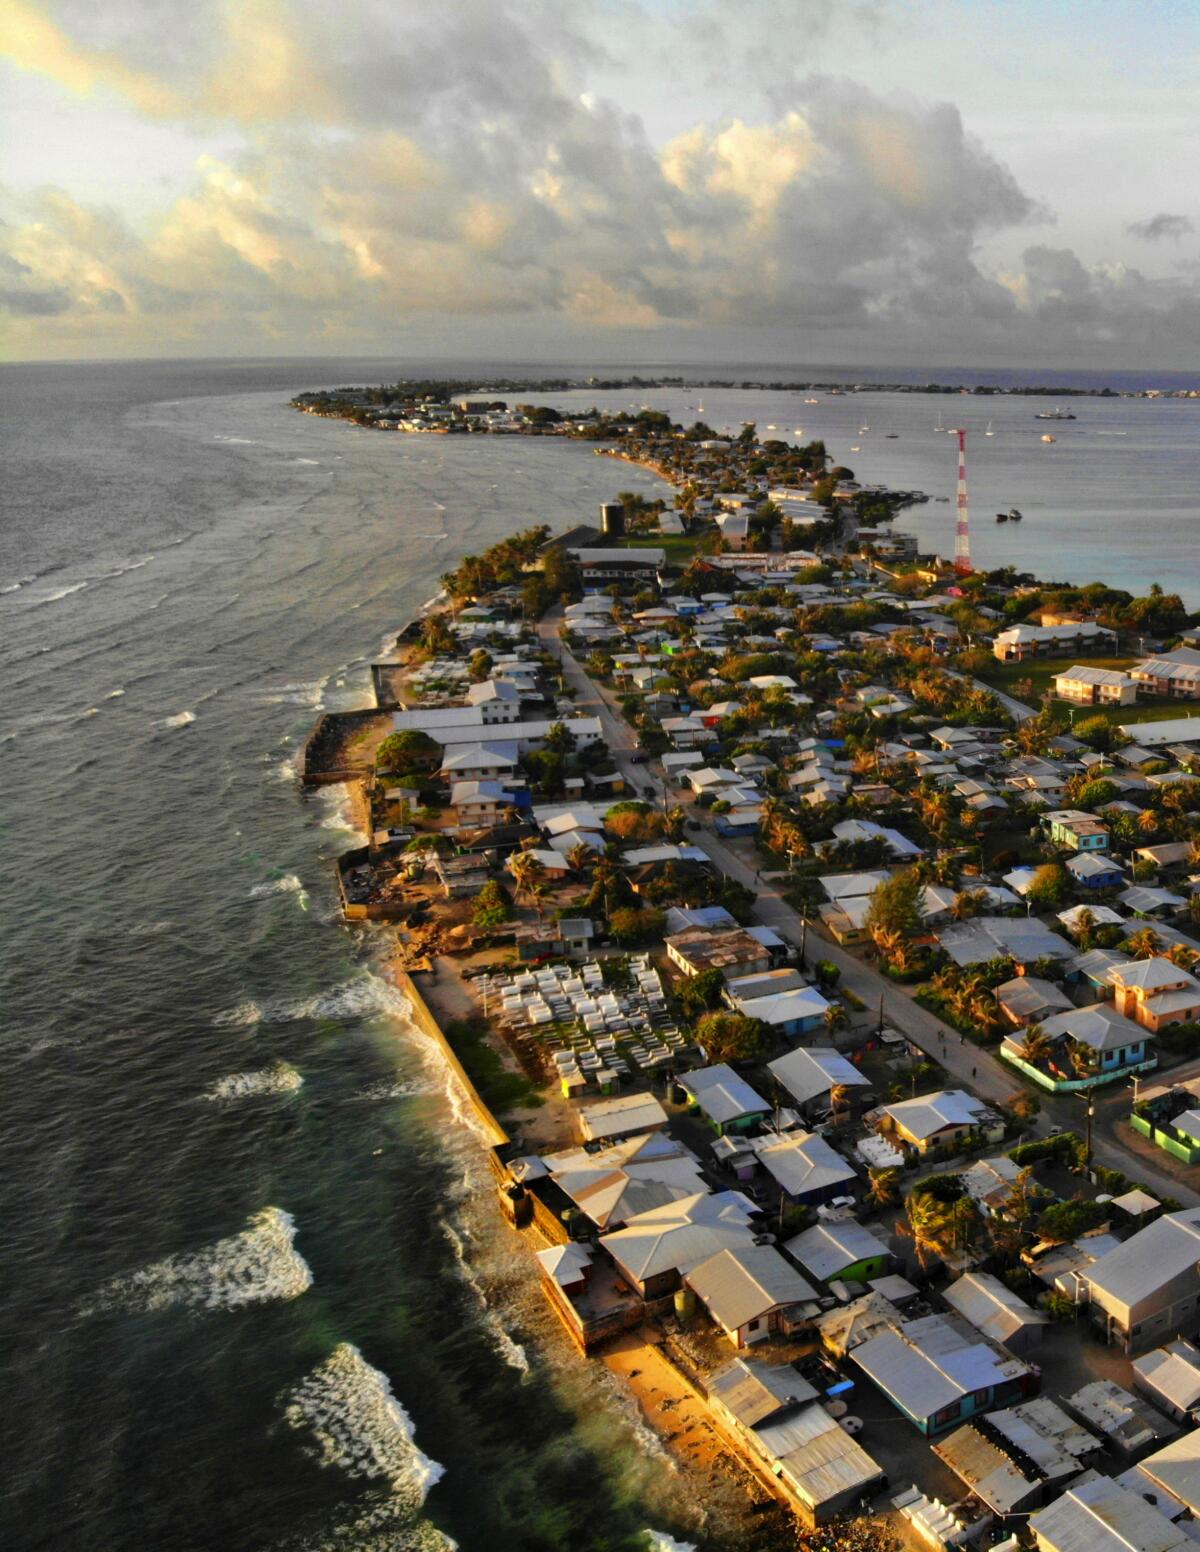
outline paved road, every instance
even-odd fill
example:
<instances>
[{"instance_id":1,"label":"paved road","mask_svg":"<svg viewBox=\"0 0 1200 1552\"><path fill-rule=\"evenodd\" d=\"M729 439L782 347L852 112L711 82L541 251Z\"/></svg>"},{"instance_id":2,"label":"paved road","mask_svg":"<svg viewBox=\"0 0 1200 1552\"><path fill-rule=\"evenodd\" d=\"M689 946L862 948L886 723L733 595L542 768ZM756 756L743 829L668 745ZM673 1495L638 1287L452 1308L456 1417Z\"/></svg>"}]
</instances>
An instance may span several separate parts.
<instances>
[{"instance_id":1,"label":"paved road","mask_svg":"<svg viewBox=\"0 0 1200 1552\"><path fill-rule=\"evenodd\" d=\"M841 947L810 921L807 930L807 959L826 958L841 970L840 985L852 990L876 1019L882 1002L883 1019L941 1064L958 1084L995 1103L1028 1091L1023 1081L995 1056L963 1040L958 1032L914 1001L912 989L899 987ZM657 796L668 796L664 781L630 760L636 744L635 735L606 690L592 679L558 639L561 612L557 608L541 620L538 631L549 650L561 658L565 681L576 693L577 711L600 719L605 740L628 784L635 789L654 788ZM732 842L715 834L707 824L702 834L689 836L689 841L700 846L725 873L754 891L756 917L798 946L806 933L800 915L782 898L774 883L759 876L752 841ZM1170 1195L1188 1205L1200 1205L1200 1196L1167 1173L1156 1171L1107 1132L1112 1113L1130 1103L1128 1092L1120 1086L1097 1095L1093 1142L1093 1159L1106 1167L1122 1170L1159 1195ZM1077 1098L1042 1096L1043 1107L1034 1131L1041 1134L1060 1129L1083 1132L1086 1123L1085 1104ZM1023 715L1035 714L1014 701ZM683 795L670 793L671 803Z\"/></svg>"}]
</instances>

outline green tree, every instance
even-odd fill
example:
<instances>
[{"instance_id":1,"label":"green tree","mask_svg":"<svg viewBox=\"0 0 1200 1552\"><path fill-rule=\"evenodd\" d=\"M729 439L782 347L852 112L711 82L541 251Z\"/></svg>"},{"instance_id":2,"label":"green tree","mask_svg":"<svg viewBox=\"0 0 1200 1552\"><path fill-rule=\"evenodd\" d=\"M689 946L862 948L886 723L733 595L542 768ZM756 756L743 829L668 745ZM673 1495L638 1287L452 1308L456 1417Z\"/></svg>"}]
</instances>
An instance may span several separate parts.
<instances>
[{"instance_id":1,"label":"green tree","mask_svg":"<svg viewBox=\"0 0 1200 1552\"><path fill-rule=\"evenodd\" d=\"M921 932L920 908L925 887L916 868L907 868L876 886L871 895L865 921L866 930L879 952L899 971L907 971L912 961L912 939Z\"/></svg>"},{"instance_id":2,"label":"green tree","mask_svg":"<svg viewBox=\"0 0 1200 1552\"><path fill-rule=\"evenodd\" d=\"M475 899L472 918L473 925L479 930L484 932L493 930L512 917L512 910L508 895L497 880L488 880L482 887Z\"/></svg>"},{"instance_id":3,"label":"green tree","mask_svg":"<svg viewBox=\"0 0 1200 1552\"><path fill-rule=\"evenodd\" d=\"M1069 897L1071 889L1070 876L1060 864L1048 863L1037 868L1026 890L1027 898L1044 907L1057 909L1064 905Z\"/></svg>"},{"instance_id":4,"label":"green tree","mask_svg":"<svg viewBox=\"0 0 1200 1552\"><path fill-rule=\"evenodd\" d=\"M683 982L676 988L676 997L686 1017L695 1019L706 1011L718 1007L725 982L723 972L716 967L699 973Z\"/></svg>"},{"instance_id":5,"label":"green tree","mask_svg":"<svg viewBox=\"0 0 1200 1552\"><path fill-rule=\"evenodd\" d=\"M383 771L408 770L432 770L440 759L441 747L426 733L414 729L410 729L390 734L382 740L376 751L376 768Z\"/></svg>"},{"instance_id":6,"label":"green tree","mask_svg":"<svg viewBox=\"0 0 1200 1552\"><path fill-rule=\"evenodd\" d=\"M762 1053L764 1026L760 1020L732 1012L718 1010L703 1014L696 1026L696 1036L712 1063L754 1059Z\"/></svg>"},{"instance_id":7,"label":"green tree","mask_svg":"<svg viewBox=\"0 0 1200 1552\"><path fill-rule=\"evenodd\" d=\"M652 941L661 936L665 919L663 911L651 908L640 909L628 907L614 910L609 917L609 928L611 936L623 946L631 946Z\"/></svg>"}]
</instances>

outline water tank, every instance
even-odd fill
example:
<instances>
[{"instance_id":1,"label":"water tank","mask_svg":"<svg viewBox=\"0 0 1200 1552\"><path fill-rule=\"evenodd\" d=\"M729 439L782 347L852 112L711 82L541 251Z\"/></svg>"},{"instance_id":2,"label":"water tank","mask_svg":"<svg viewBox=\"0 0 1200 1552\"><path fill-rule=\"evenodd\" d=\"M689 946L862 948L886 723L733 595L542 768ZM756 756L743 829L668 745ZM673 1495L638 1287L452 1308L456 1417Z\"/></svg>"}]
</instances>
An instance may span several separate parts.
<instances>
[{"instance_id":1,"label":"water tank","mask_svg":"<svg viewBox=\"0 0 1200 1552\"><path fill-rule=\"evenodd\" d=\"M612 537L624 536L625 530L625 517L624 506L618 502L606 502L600 504L600 511L602 532L607 536Z\"/></svg>"},{"instance_id":2,"label":"water tank","mask_svg":"<svg viewBox=\"0 0 1200 1552\"><path fill-rule=\"evenodd\" d=\"M687 1321L691 1319L695 1312L696 1301L694 1292L689 1288L685 1286L678 1289L674 1295L674 1308L677 1318L681 1321Z\"/></svg>"}]
</instances>

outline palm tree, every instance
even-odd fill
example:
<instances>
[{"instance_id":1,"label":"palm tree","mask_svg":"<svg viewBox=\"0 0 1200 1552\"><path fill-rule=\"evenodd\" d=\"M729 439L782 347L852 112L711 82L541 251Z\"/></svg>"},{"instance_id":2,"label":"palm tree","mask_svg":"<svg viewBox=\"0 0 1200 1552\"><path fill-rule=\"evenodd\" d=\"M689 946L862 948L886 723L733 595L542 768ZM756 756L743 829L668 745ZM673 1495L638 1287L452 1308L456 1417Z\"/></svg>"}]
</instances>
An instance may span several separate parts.
<instances>
[{"instance_id":1,"label":"palm tree","mask_svg":"<svg viewBox=\"0 0 1200 1552\"><path fill-rule=\"evenodd\" d=\"M870 1205L881 1209L895 1203L899 1198L899 1190L902 1177L901 1169L894 1168L871 1168L868 1173L869 1183L866 1199Z\"/></svg>"},{"instance_id":2,"label":"palm tree","mask_svg":"<svg viewBox=\"0 0 1200 1552\"><path fill-rule=\"evenodd\" d=\"M1094 933L1098 924L1095 914L1088 906L1082 906L1075 917L1075 932L1081 946L1087 948L1091 946Z\"/></svg>"},{"instance_id":3,"label":"palm tree","mask_svg":"<svg viewBox=\"0 0 1200 1552\"><path fill-rule=\"evenodd\" d=\"M1056 1042L1044 1030L1040 1023L1034 1022L1027 1027L1022 1038L1020 1053L1023 1060L1032 1064L1047 1061L1053 1053Z\"/></svg>"},{"instance_id":4,"label":"palm tree","mask_svg":"<svg viewBox=\"0 0 1200 1552\"><path fill-rule=\"evenodd\" d=\"M896 1225L897 1231L901 1236L912 1240L914 1252L923 1271L927 1272L931 1263L940 1257L946 1226L944 1205L926 1193L910 1193L906 1200L906 1218Z\"/></svg>"},{"instance_id":5,"label":"palm tree","mask_svg":"<svg viewBox=\"0 0 1200 1552\"><path fill-rule=\"evenodd\" d=\"M1091 1076L1099 1070L1100 1061L1099 1054L1094 1048L1081 1042L1072 1040L1070 1044L1070 1052L1075 1069L1083 1076Z\"/></svg>"},{"instance_id":6,"label":"palm tree","mask_svg":"<svg viewBox=\"0 0 1200 1552\"><path fill-rule=\"evenodd\" d=\"M1185 944L1175 943L1168 949L1165 957L1180 968L1189 971L1193 971L1200 960L1200 954L1194 949Z\"/></svg>"},{"instance_id":7,"label":"palm tree","mask_svg":"<svg viewBox=\"0 0 1200 1552\"><path fill-rule=\"evenodd\" d=\"M665 816L665 833L671 841L678 842L682 839L687 819L686 811L682 806L676 805L669 810Z\"/></svg>"},{"instance_id":8,"label":"palm tree","mask_svg":"<svg viewBox=\"0 0 1200 1552\"><path fill-rule=\"evenodd\" d=\"M849 1085L836 1083L831 1086L829 1093L829 1100L835 1126L841 1124L841 1118L850 1110L851 1096L851 1089ZM832 1010L827 1010L826 1018L828 1022L828 1012Z\"/></svg>"},{"instance_id":9,"label":"palm tree","mask_svg":"<svg viewBox=\"0 0 1200 1552\"><path fill-rule=\"evenodd\" d=\"M566 860L571 869L578 873L586 873L597 855L593 848L585 842L579 842L567 853Z\"/></svg>"},{"instance_id":10,"label":"palm tree","mask_svg":"<svg viewBox=\"0 0 1200 1552\"><path fill-rule=\"evenodd\" d=\"M1131 935L1124 945L1126 951L1135 959L1146 959L1158 956L1162 949L1162 940L1152 926L1146 926Z\"/></svg>"},{"instance_id":11,"label":"palm tree","mask_svg":"<svg viewBox=\"0 0 1200 1552\"><path fill-rule=\"evenodd\" d=\"M520 852L511 857L510 868L518 896L523 896L535 905L538 911L539 919L542 915L540 900L547 887L546 872L544 865L532 852Z\"/></svg>"}]
</instances>

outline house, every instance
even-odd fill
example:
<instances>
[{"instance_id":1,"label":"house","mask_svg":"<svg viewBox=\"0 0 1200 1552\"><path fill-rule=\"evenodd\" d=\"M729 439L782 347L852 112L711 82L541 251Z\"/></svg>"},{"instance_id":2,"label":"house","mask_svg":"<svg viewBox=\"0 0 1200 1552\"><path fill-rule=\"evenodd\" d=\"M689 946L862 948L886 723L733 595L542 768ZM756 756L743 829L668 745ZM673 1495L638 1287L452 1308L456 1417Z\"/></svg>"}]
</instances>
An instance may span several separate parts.
<instances>
[{"instance_id":1,"label":"house","mask_svg":"<svg viewBox=\"0 0 1200 1552\"><path fill-rule=\"evenodd\" d=\"M1195 1547L1188 1534L1138 1492L1122 1486L1107 1476L1093 1476L1069 1489L1051 1505L1032 1515L1028 1523L1037 1552L1179 1552Z\"/></svg>"},{"instance_id":2,"label":"house","mask_svg":"<svg viewBox=\"0 0 1200 1552\"><path fill-rule=\"evenodd\" d=\"M1094 851L1107 850L1109 843L1109 831L1107 826L1093 815L1082 811L1068 809L1048 812L1043 817L1043 822L1049 825L1050 837L1053 843L1076 851Z\"/></svg>"},{"instance_id":3,"label":"house","mask_svg":"<svg viewBox=\"0 0 1200 1552\"><path fill-rule=\"evenodd\" d=\"M970 1138L977 1129L995 1118L981 1101L962 1090L942 1090L920 1097L881 1106L879 1112L879 1129L918 1153L927 1153L936 1148L956 1145Z\"/></svg>"},{"instance_id":4,"label":"house","mask_svg":"<svg viewBox=\"0 0 1200 1552\"><path fill-rule=\"evenodd\" d=\"M935 934L938 944L959 966L966 967L1000 957L1011 957L1018 972L1034 967L1039 959L1069 960L1075 952L1067 941L1036 918L1012 918L997 916L980 916L971 920L938 928Z\"/></svg>"},{"instance_id":5,"label":"house","mask_svg":"<svg viewBox=\"0 0 1200 1552\"><path fill-rule=\"evenodd\" d=\"M1138 682L1127 674L1114 670L1078 665L1054 677L1055 694L1058 698L1082 705L1117 705L1133 704L1137 699Z\"/></svg>"},{"instance_id":6,"label":"house","mask_svg":"<svg viewBox=\"0 0 1200 1552\"><path fill-rule=\"evenodd\" d=\"M726 1064L722 1063L683 1074L677 1080L678 1086L686 1093L692 1107L700 1110L719 1135L728 1131L744 1131L768 1114L771 1108L769 1102L761 1098L750 1085Z\"/></svg>"},{"instance_id":7,"label":"house","mask_svg":"<svg viewBox=\"0 0 1200 1552\"><path fill-rule=\"evenodd\" d=\"M707 1380L708 1397L722 1425L752 1453L788 1493L799 1516L810 1529L848 1511L886 1479L879 1466L817 1400L817 1391L790 1366L771 1366L738 1359Z\"/></svg>"},{"instance_id":8,"label":"house","mask_svg":"<svg viewBox=\"0 0 1200 1552\"><path fill-rule=\"evenodd\" d=\"M1200 980L1165 957L1158 956L1148 959L1131 961L1111 968L1107 975L1114 990L1114 1003L1118 1011L1152 1032L1180 1023L1200 1018Z\"/></svg>"},{"instance_id":9,"label":"house","mask_svg":"<svg viewBox=\"0 0 1200 1552\"><path fill-rule=\"evenodd\" d=\"M772 1245L748 1245L720 1250L684 1274L684 1281L735 1347L744 1348L781 1331L787 1334L805 1318L804 1308L814 1308L817 1293Z\"/></svg>"},{"instance_id":10,"label":"house","mask_svg":"<svg viewBox=\"0 0 1200 1552\"><path fill-rule=\"evenodd\" d=\"M1098 1259L1083 1273L1091 1318L1110 1343L1121 1346L1127 1353L1142 1352L1186 1331L1194 1331L1200 1308L1200 1207L1165 1214Z\"/></svg>"},{"instance_id":11,"label":"house","mask_svg":"<svg viewBox=\"0 0 1200 1552\"><path fill-rule=\"evenodd\" d=\"M1176 1518L1176 1509L1190 1513L1193 1522L1200 1518L1200 1428L1180 1436L1140 1461L1127 1476L1137 1491L1148 1494L1171 1518Z\"/></svg>"},{"instance_id":12,"label":"house","mask_svg":"<svg viewBox=\"0 0 1200 1552\"><path fill-rule=\"evenodd\" d=\"M791 1203L813 1207L826 1203L858 1186L859 1178L856 1170L820 1135L799 1130L780 1135L771 1133L751 1139L758 1161L771 1175Z\"/></svg>"},{"instance_id":13,"label":"house","mask_svg":"<svg viewBox=\"0 0 1200 1552\"><path fill-rule=\"evenodd\" d=\"M1117 899L1137 917L1161 921L1181 910L1187 902L1183 896L1164 889L1147 886L1135 885L1124 891Z\"/></svg>"},{"instance_id":14,"label":"house","mask_svg":"<svg viewBox=\"0 0 1200 1552\"><path fill-rule=\"evenodd\" d=\"M665 938L664 943L668 959L687 976L694 976L712 968L719 968L728 979L731 972L739 976L771 968L771 956L769 950L748 932L740 928L715 931L699 927Z\"/></svg>"},{"instance_id":15,"label":"house","mask_svg":"<svg viewBox=\"0 0 1200 1552\"><path fill-rule=\"evenodd\" d=\"M1150 1050L1144 1029L1104 1002L1049 1016L1042 1020L1042 1032L1052 1039L1065 1038L1095 1052L1099 1074L1111 1074L1144 1064L1153 1065L1156 1059Z\"/></svg>"},{"instance_id":16,"label":"house","mask_svg":"<svg viewBox=\"0 0 1200 1552\"><path fill-rule=\"evenodd\" d=\"M801 1109L822 1107L829 1108L831 1094L834 1089L844 1090L856 1087L869 1087L869 1082L851 1062L831 1048L798 1048L767 1064L768 1069Z\"/></svg>"},{"instance_id":17,"label":"house","mask_svg":"<svg viewBox=\"0 0 1200 1552\"><path fill-rule=\"evenodd\" d=\"M852 1219L838 1222L821 1222L793 1237L782 1246L808 1276L823 1282L843 1281L866 1282L883 1275L890 1269L893 1258L886 1245L867 1228Z\"/></svg>"},{"instance_id":18,"label":"house","mask_svg":"<svg viewBox=\"0 0 1200 1552\"><path fill-rule=\"evenodd\" d=\"M514 796L502 783L494 781L464 780L453 783L450 795L450 803L462 824L480 827L500 822L514 806Z\"/></svg>"},{"instance_id":19,"label":"house","mask_svg":"<svg viewBox=\"0 0 1200 1552\"><path fill-rule=\"evenodd\" d=\"M521 718L521 694L517 687L508 681L490 679L480 683L472 684L467 691L467 699L469 704L480 708L483 723L487 725L519 722Z\"/></svg>"},{"instance_id":20,"label":"house","mask_svg":"<svg viewBox=\"0 0 1200 1552\"><path fill-rule=\"evenodd\" d=\"M992 1217L1005 1212L1010 1207L1021 1168L1004 1154L990 1158L977 1160L958 1174L963 1188L985 1217Z\"/></svg>"},{"instance_id":21,"label":"house","mask_svg":"<svg viewBox=\"0 0 1200 1552\"><path fill-rule=\"evenodd\" d=\"M952 1308L991 1341L1017 1354L1027 1353L1039 1347L1048 1317L1044 1312L1035 1309L999 1279L987 1273L968 1273L951 1284L942 1295Z\"/></svg>"},{"instance_id":22,"label":"house","mask_svg":"<svg viewBox=\"0 0 1200 1552\"><path fill-rule=\"evenodd\" d=\"M578 1110L577 1116L583 1141L616 1141L639 1133L656 1131L665 1126L669 1120L665 1111L654 1095L633 1093L609 1098Z\"/></svg>"},{"instance_id":23,"label":"house","mask_svg":"<svg viewBox=\"0 0 1200 1552\"><path fill-rule=\"evenodd\" d=\"M1125 881L1124 867L1114 857L1098 855L1095 850L1082 850L1065 859L1064 866L1076 884L1087 889L1119 888Z\"/></svg>"},{"instance_id":24,"label":"house","mask_svg":"<svg viewBox=\"0 0 1200 1552\"><path fill-rule=\"evenodd\" d=\"M516 742L474 742L450 746L443 756L438 775L453 782L461 780L489 780L509 778L516 772L519 760Z\"/></svg>"},{"instance_id":25,"label":"house","mask_svg":"<svg viewBox=\"0 0 1200 1552\"><path fill-rule=\"evenodd\" d=\"M698 1194L637 1215L621 1229L601 1237L600 1243L629 1282L646 1301L668 1296L679 1287L683 1275L724 1249L749 1247L753 1242L751 1219L756 1209L740 1192L726 1191L713 1194Z\"/></svg>"},{"instance_id":26,"label":"house","mask_svg":"<svg viewBox=\"0 0 1200 1552\"><path fill-rule=\"evenodd\" d=\"M826 1015L830 1005L822 994L810 986L802 986L764 996L751 998L741 997L736 998L736 1006L743 1014L760 1020L776 1032L792 1038L824 1026Z\"/></svg>"},{"instance_id":27,"label":"house","mask_svg":"<svg viewBox=\"0 0 1200 1552\"><path fill-rule=\"evenodd\" d=\"M1053 1401L1041 1397L988 1414L986 1423L970 1422L930 1448L966 1485L973 1495L996 1515L1004 1518L1036 1508L1100 1456L1100 1442Z\"/></svg>"},{"instance_id":28,"label":"house","mask_svg":"<svg viewBox=\"0 0 1200 1552\"><path fill-rule=\"evenodd\" d=\"M1099 1380L1086 1385L1066 1399L1066 1405L1082 1422L1103 1438L1110 1447L1128 1459L1136 1458L1157 1443L1172 1436L1178 1431L1176 1426L1150 1405L1113 1381Z\"/></svg>"},{"instance_id":29,"label":"house","mask_svg":"<svg viewBox=\"0 0 1200 1552\"><path fill-rule=\"evenodd\" d=\"M1022 976L1007 981L994 988L993 995L1001 1010L1013 1025L1020 1027L1039 1021L1052 1014L1069 1009L1073 1006L1072 1002L1054 983L1035 976Z\"/></svg>"},{"instance_id":30,"label":"house","mask_svg":"<svg viewBox=\"0 0 1200 1552\"><path fill-rule=\"evenodd\" d=\"M1185 718L1121 725L1120 731L1146 751L1178 743L1192 743L1200 741L1200 718L1189 716Z\"/></svg>"},{"instance_id":31,"label":"house","mask_svg":"<svg viewBox=\"0 0 1200 1552\"><path fill-rule=\"evenodd\" d=\"M695 1156L684 1145L660 1132L635 1135L598 1151L576 1148L541 1156L541 1162L554 1185L602 1231L616 1229L645 1211L704 1192L707 1188Z\"/></svg>"},{"instance_id":32,"label":"house","mask_svg":"<svg viewBox=\"0 0 1200 1552\"><path fill-rule=\"evenodd\" d=\"M1117 637L1115 632L1092 621L1082 621L1050 626L1019 625L998 633L993 642L993 654L1001 661L1024 661L1030 657L1063 656L1073 654L1086 647L1097 653L1116 647Z\"/></svg>"},{"instance_id":33,"label":"house","mask_svg":"<svg viewBox=\"0 0 1200 1552\"><path fill-rule=\"evenodd\" d=\"M1180 647L1169 652L1150 657L1138 663L1129 670L1132 681L1152 695L1194 699L1200 697L1200 653L1189 647Z\"/></svg>"},{"instance_id":34,"label":"house","mask_svg":"<svg viewBox=\"0 0 1200 1552\"><path fill-rule=\"evenodd\" d=\"M1134 1385L1145 1394L1156 1408L1175 1422L1194 1426L1200 1419L1200 1349L1186 1339L1178 1339L1133 1361L1132 1365Z\"/></svg>"},{"instance_id":35,"label":"house","mask_svg":"<svg viewBox=\"0 0 1200 1552\"><path fill-rule=\"evenodd\" d=\"M543 1275L554 1281L564 1294L577 1296L586 1292L594 1267L592 1253L588 1247L574 1242L567 1242L534 1253Z\"/></svg>"},{"instance_id":36,"label":"house","mask_svg":"<svg viewBox=\"0 0 1200 1552\"><path fill-rule=\"evenodd\" d=\"M962 1324L939 1314L901 1323L855 1347L849 1356L876 1386L926 1437L935 1435L977 1413L1018 1402L1034 1393L1037 1381L1030 1367L1017 1357L1001 1353Z\"/></svg>"}]
</instances>

